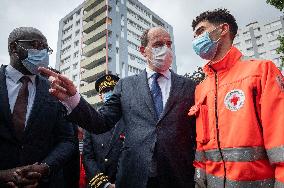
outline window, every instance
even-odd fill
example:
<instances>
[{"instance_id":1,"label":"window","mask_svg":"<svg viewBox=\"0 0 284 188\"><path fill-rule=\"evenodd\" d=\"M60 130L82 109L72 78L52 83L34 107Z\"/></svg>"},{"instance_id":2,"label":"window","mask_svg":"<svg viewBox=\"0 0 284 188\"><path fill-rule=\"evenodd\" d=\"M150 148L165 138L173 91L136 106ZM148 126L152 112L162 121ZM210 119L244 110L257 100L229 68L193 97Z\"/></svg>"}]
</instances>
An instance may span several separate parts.
<instances>
[{"instance_id":1,"label":"window","mask_svg":"<svg viewBox=\"0 0 284 188\"><path fill-rule=\"evenodd\" d=\"M77 20L76 22L76 26L78 26L80 24L80 20Z\"/></svg>"},{"instance_id":2,"label":"window","mask_svg":"<svg viewBox=\"0 0 284 188\"><path fill-rule=\"evenodd\" d=\"M74 47L77 47L79 44L79 40L78 40L74 42Z\"/></svg>"},{"instance_id":3,"label":"window","mask_svg":"<svg viewBox=\"0 0 284 188\"><path fill-rule=\"evenodd\" d=\"M62 45L63 45L69 42L70 40L71 42L72 36L73 35L70 35L63 40L62 41Z\"/></svg>"},{"instance_id":4,"label":"window","mask_svg":"<svg viewBox=\"0 0 284 188\"><path fill-rule=\"evenodd\" d=\"M278 40L272 40L274 41L270 41L269 44L269 45L273 46L276 45L280 45L280 41Z\"/></svg>"},{"instance_id":5,"label":"window","mask_svg":"<svg viewBox=\"0 0 284 188\"><path fill-rule=\"evenodd\" d=\"M253 47L249 47L248 49L247 47L247 51L252 51L253 49Z\"/></svg>"},{"instance_id":6,"label":"window","mask_svg":"<svg viewBox=\"0 0 284 188\"><path fill-rule=\"evenodd\" d=\"M73 64L73 69L77 69L78 65L78 62L74 63L76 64Z\"/></svg>"},{"instance_id":7,"label":"window","mask_svg":"<svg viewBox=\"0 0 284 188\"><path fill-rule=\"evenodd\" d=\"M79 51L76 51L74 54L74 58L77 58L79 55Z\"/></svg>"},{"instance_id":8,"label":"window","mask_svg":"<svg viewBox=\"0 0 284 188\"><path fill-rule=\"evenodd\" d=\"M72 30L73 26L74 25L70 25L69 27L63 30L63 35L67 34L68 32Z\"/></svg>"},{"instance_id":9,"label":"window","mask_svg":"<svg viewBox=\"0 0 284 188\"><path fill-rule=\"evenodd\" d=\"M247 44L251 44L251 39L247 39L249 40L245 40L246 45Z\"/></svg>"},{"instance_id":10,"label":"window","mask_svg":"<svg viewBox=\"0 0 284 188\"><path fill-rule=\"evenodd\" d=\"M260 58L264 59L266 54L265 52L261 53L259 55Z\"/></svg>"},{"instance_id":11,"label":"window","mask_svg":"<svg viewBox=\"0 0 284 188\"><path fill-rule=\"evenodd\" d=\"M70 66L67 67L63 69L60 68L61 72L60 70L61 73L66 75L67 74L70 72Z\"/></svg>"},{"instance_id":12,"label":"window","mask_svg":"<svg viewBox=\"0 0 284 188\"><path fill-rule=\"evenodd\" d=\"M256 41L260 41L262 39L262 35L260 35L254 38L256 38Z\"/></svg>"},{"instance_id":13,"label":"window","mask_svg":"<svg viewBox=\"0 0 284 188\"><path fill-rule=\"evenodd\" d=\"M72 77L73 81L77 81L78 75L76 74L72 76L74 77L73 78Z\"/></svg>"},{"instance_id":14,"label":"window","mask_svg":"<svg viewBox=\"0 0 284 188\"><path fill-rule=\"evenodd\" d=\"M75 36L79 35L80 31L81 30L78 30L75 32Z\"/></svg>"},{"instance_id":15,"label":"window","mask_svg":"<svg viewBox=\"0 0 284 188\"><path fill-rule=\"evenodd\" d=\"M61 55L63 55L70 51L71 49L71 45L68 46L62 50Z\"/></svg>"},{"instance_id":16,"label":"window","mask_svg":"<svg viewBox=\"0 0 284 188\"><path fill-rule=\"evenodd\" d=\"M276 22L271 23L271 27L274 27L281 26L281 22L280 21L276 21Z\"/></svg>"}]
</instances>

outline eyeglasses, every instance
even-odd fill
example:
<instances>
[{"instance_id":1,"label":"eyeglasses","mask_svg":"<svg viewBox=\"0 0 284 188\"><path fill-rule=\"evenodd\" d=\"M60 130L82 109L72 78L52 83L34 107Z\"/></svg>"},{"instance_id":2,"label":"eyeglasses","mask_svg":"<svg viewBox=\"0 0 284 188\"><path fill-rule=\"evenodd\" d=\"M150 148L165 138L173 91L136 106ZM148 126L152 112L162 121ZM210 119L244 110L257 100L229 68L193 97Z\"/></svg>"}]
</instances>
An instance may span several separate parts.
<instances>
[{"instance_id":1,"label":"eyeglasses","mask_svg":"<svg viewBox=\"0 0 284 188\"><path fill-rule=\"evenodd\" d=\"M37 40L18 40L14 42L17 44L24 43L25 43L32 47L34 49L40 50L45 49L47 49L49 55L52 54L53 50L45 43L41 41ZM22 45L21 47L23 48Z\"/></svg>"}]
</instances>

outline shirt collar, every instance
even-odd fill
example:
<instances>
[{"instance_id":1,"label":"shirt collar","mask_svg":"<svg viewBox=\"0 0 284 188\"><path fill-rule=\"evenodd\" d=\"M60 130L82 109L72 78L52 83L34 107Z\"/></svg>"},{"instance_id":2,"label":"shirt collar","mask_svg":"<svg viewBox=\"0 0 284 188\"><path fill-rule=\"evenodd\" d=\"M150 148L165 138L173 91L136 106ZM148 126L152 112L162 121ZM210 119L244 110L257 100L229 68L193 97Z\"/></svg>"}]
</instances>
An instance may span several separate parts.
<instances>
[{"instance_id":1,"label":"shirt collar","mask_svg":"<svg viewBox=\"0 0 284 188\"><path fill-rule=\"evenodd\" d=\"M165 70L167 71L161 72L159 73L162 74L165 78L169 80L170 78L171 80L171 73L169 69ZM151 69L147 66L146 65L147 78L150 79L154 73L157 73Z\"/></svg>"},{"instance_id":2,"label":"shirt collar","mask_svg":"<svg viewBox=\"0 0 284 188\"><path fill-rule=\"evenodd\" d=\"M10 65L9 64L6 68L6 76L10 78L14 83L18 83L21 77L25 76L20 72ZM36 75L25 75L28 76L30 79L32 84L35 84L35 79Z\"/></svg>"}]
</instances>

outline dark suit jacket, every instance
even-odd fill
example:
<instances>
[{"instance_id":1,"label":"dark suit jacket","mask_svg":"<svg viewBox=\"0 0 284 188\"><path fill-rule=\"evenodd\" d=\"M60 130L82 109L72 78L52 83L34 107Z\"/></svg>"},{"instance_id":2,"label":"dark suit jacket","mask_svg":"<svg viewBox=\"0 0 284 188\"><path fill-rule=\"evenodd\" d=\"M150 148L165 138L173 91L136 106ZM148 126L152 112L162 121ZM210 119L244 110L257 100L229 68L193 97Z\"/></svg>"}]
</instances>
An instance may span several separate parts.
<instances>
[{"instance_id":1,"label":"dark suit jacket","mask_svg":"<svg viewBox=\"0 0 284 188\"><path fill-rule=\"evenodd\" d=\"M74 134L74 138L76 145L76 149L73 153L71 157L64 166L63 169L63 173L65 185L65 188L79 188L80 170L80 155L79 146L78 131L78 127L77 125L73 125Z\"/></svg>"},{"instance_id":2,"label":"dark suit jacket","mask_svg":"<svg viewBox=\"0 0 284 188\"><path fill-rule=\"evenodd\" d=\"M120 120L115 127L108 132L96 135L88 132L85 133L84 143L83 150L83 160L84 166L88 180L90 181L95 175L99 173L103 173L109 177L111 183L114 183L116 178L117 167L121 149L122 148L124 139L121 139L120 136L123 132L123 126Z\"/></svg>"},{"instance_id":3,"label":"dark suit jacket","mask_svg":"<svg viewBox=\"0 0 284 188\"><path fill-rule=\"evenodd\" d=\"M5 66L0 67L0 169L7 169L30 164L34 164L36 162L41 162L46 163L50 166L51 172L48 182L39 187L46 187L50 183L52 184L56 182L57 185L51 185L48 187L58 187L58 182L61 182L63 175L59 173L63 171L61 168L75 150L74 137L74 133L71 125L67 122L63 116L64 108L58 101L49 94L48 89L50 88L48 80L38 76L36 78L36 94L31 112L25 129L23 141L17 139L12 123L12 115L10 109L6 83L5 70Z\"/></svg>"},{"instance_id":4,"label":"dark suit jacket","mask_svg":"<svg viewBox=\"0 0 284 188\"><path fill-rule=\"evenodd\" d=\"M178 75L172 72L171 77L171 90L165 108L159 120L156 116L153 102L147 80L145 69L141 74L121 79L120 79L115 88L112 96L98 112L82 98L77 106L67 118L72 121L85 128L96 133L101 133L111 129L119 119L123 118L125 125L125 131L126 139L122 150L117 177L116 184L116 188L124 188L128 187L142 188L146 187L154 149L156 147L157 168L159 183L162 188L187 188L194 187L193 179L194 171L193 165L195 140L195 121L187 115L189 109L194 103L194 91L195 85L193 81L187 78Z\"/></svg>"}]
</instances>

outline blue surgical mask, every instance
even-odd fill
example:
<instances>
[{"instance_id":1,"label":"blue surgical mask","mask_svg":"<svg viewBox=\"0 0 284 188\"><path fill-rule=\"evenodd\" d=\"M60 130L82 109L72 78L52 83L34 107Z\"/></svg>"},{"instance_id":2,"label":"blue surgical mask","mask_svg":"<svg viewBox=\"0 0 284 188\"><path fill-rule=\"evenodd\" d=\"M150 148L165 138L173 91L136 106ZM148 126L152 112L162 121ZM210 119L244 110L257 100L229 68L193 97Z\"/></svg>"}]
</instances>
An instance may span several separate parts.
<instances>
[{"instance_id":1,"label":"blue surgical mask","mask_svg":"<svg viewBox=\"0 0 284 188\"><path fill-rule=\"evenodd\" d=\"M102 98L103 102L106 102L109 98L110 100L111 95L112 97L113 92L111 91L109 91L103 94L103 100Z\"/></svg>"},{"instance_id":2,"label":"blue surgical mask","mask_svg":"<svg viewBox=\"0 0 284 188\"><path fill-rule=\"evenodd\" d=\"M22 61L22 63L29 72L35 75L39 75L38 67L48 67L49 63L49 59L48 50L46 49L41 50L33 49L27 49L28 55L28 57Z\"/></svg>"},{"instance_id":3,"label":"blue surgical mask","mask_svg":"<svg viewBox=\"0 0 284 188\"><path fill-rule=\"evenodd\" d=\"M202 58L207 60L211 60L215 57L217 50L219 42L219 39L215 41L214 41L210 38L210 34L207 30L202 36L200 36L193 40L193 48L197 55L198 55ZM215 30L214 28L213 32Z\"/></svg>"}]
</instances>

